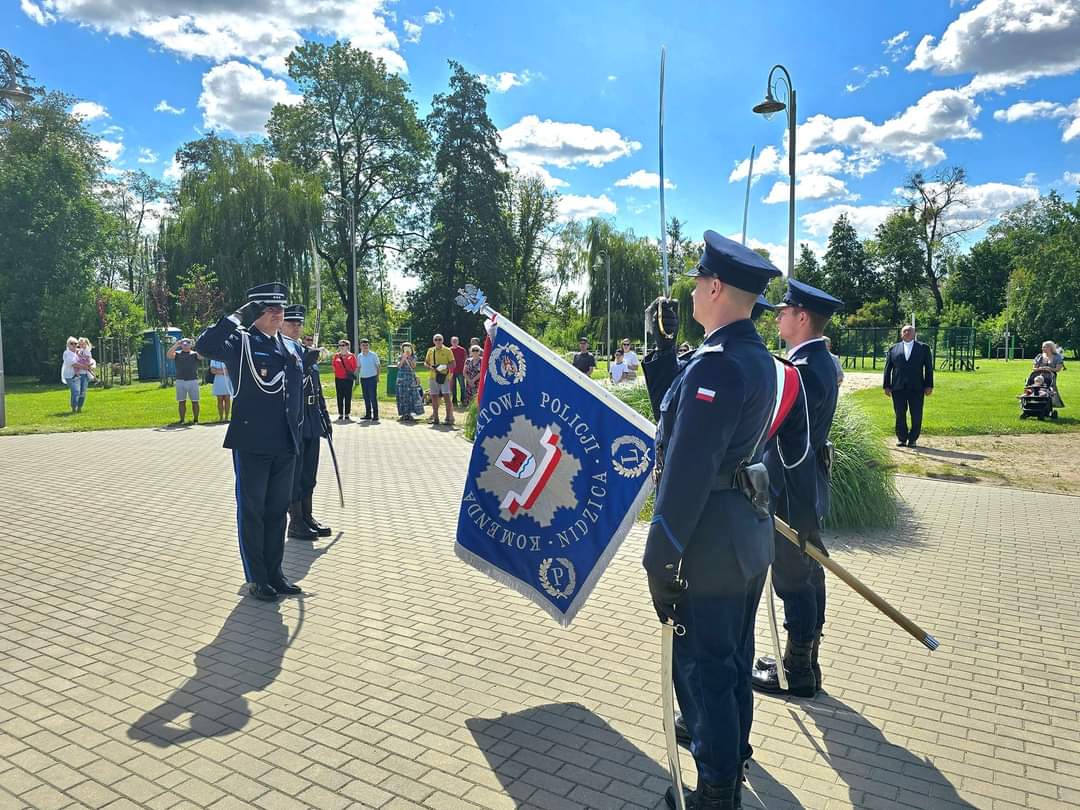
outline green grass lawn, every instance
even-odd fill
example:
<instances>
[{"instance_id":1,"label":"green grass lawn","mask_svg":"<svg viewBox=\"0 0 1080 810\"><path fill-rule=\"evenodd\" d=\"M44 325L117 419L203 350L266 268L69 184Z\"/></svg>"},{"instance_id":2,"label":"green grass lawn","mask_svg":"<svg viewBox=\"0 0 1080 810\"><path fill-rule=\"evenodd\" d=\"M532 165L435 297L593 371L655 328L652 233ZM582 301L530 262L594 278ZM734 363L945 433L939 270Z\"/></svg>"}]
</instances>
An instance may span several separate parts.
<instances>
[{"instance_id":1,"label":"green grass lawn","mask_svg":"<svg viewBox=\"0 0 1080 810\"><path fill-rule=\"evenodd\" d=\"M59 384L42 383L33 378L9 377L6 381L6 427L0 430L0 436L39 433L156 427L174 423L178 416L174 387L161 388L158 382L138 382L125 386L116 386L106 389L90 387L83 412L74 415L70 412L68 388ZM205 384L200 387L201 423L213 423L217 418L216 398L212 394L212 385ZM333 372L321 375L324 391L331 413L336 411ZM381 378L379 400L392 409L396 397L385 393L385 375ZM358 385L354 390L353 413L364 406ZM188 404L188 421L193 416ZM387 410L386 416L397 415Z\"/></svg>"},{"instance_id":2,"label":"green grass lawn","mask_svg":"<svg viewBox=\"0 0 1080 810\"><path fill-rule=\"evenodd\" d=\"M1021 393L1031 367L1030 361L979 360L976 372L958 372L936 371L934 393L924 401L923 435L972 435L1069 432L1080 431L1080 373L1073 387L1070 369L1059 375L1061 397L1068 407L1061 409L1057 420L1039 421L1033 418L1020 420L1017 395ZM877 427L887 435L893 435L894 415L890 399L884 395L880 387L855 392L849 396L861 405Z\"/></svg>"}]
</instances>

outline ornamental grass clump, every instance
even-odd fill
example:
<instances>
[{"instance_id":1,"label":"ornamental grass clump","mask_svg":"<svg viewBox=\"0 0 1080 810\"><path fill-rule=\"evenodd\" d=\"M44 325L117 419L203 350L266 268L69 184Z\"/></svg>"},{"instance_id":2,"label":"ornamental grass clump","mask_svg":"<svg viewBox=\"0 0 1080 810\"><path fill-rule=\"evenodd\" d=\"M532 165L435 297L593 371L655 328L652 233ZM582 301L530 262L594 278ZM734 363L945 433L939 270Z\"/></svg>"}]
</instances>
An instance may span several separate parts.
<instances>
[{"instance_id":1,"label":"ornamental grass clump","mask_svg":"<svg viewBox=\"0 0 1080 810\"><path fill-rule=\"evenodd\" d=\"M840 396L830 435L835 448L835 458L832 474L830 511L825 524L830 528L842 529L887 528L894 526L897 518L897 496L894 471L881 433L873 424L862 408L847 396Z\"/></svg>"}]
</instances>

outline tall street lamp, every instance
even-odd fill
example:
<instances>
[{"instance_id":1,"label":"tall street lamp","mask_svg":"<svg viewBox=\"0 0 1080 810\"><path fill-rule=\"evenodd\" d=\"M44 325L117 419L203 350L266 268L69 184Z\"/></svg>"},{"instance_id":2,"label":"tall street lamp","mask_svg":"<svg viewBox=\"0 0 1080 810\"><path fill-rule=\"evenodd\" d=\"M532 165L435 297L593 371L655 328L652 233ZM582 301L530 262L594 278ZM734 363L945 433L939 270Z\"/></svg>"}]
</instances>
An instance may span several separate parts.
<instances>
[{"instance_id":1,"label":"tall street lamp","mask_svg":"<svg viewBox=\"0 0 1080 810\"><path fill-rule=\"evenodd\" d=\"M14 117L16 107L27 101L31 98L30 94L20 88L17 83L15 60L8 51L0 49L0 104L0 109L8 109L10 117ZM6 427L5 384L2 339L2 326L0 326L0 428Z\"/></svg>"},{"instance_id":2,"label":"tall street lamp","mask_svg":"<svg viewBox=\"0 0 1080 810\"><path fill-rule=\"evenodd\" d=\"M352 265L348 280L348 294L350 301L352 323L351 338L353 351L359 351L358 346L358 283L356 253L356 222L354 201L331 191L327 191L328 195L337 200L348 205L350 214L350 248L352 259Z\"/></svg>"},{"instance_id":3,"label":"tall street lamp","mask_svg":"<svg viewBox=\"0 0 1080 810\"><path fill-rule=\"evenodd\" d=\"M606 268L607 292L606 340L606 349L605 354L610 362L611 356L611 289L610 264L610 256L605 252L598 252L594 264L594 268L599 269L600 263L600 258L603 257Z\"/></svg>"},{"instance_id":4,"label":"tall street lamp","mask_svg":"<svg viewBox=\"0 0 1080 810\"><path fill-rule=\"evenodd\" d=\"M790 75L783 65L777 64L768 73L766 98L753 108L753 112L764 115L769 118L776 113L787 109L787 123L789 135L788 149L789 153L789 211L788 234L788 277L793 278L795 249L795 199L796 177L796 93L792 84ZM785 91L787 102L778 100L775 95L775 90L779 87ZM783 75L776 75L778 70Z\"/></svg>"}]
</instances>

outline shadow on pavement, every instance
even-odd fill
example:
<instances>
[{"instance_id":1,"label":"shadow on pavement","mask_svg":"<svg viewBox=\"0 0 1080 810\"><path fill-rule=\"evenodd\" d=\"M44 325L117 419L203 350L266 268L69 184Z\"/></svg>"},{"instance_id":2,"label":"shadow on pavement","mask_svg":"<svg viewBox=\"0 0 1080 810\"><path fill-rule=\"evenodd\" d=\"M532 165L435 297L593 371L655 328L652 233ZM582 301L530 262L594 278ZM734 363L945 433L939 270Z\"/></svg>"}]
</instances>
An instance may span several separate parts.
<instances>
[{"instance_id":1,"label":"shadow on pavement","mask_svg":"<svg viewBox=\"0 0 1080 810\"><path fill-rule=\"evenodd\" d=\"M957 451L944 450L920 445L910 449L911 452L917 455L923 455L963 461L970 461L985 460L987 457L981 454Z\"/></svg>"},{"instance_id":2,"label":"shadow on pavement","mask_svg":"<svg viewBox=\"0 0 1080 810\"><path fill-rule=\"evenodd\" d=\"M324 545L319 545L322 538L312 541L293 539L288 539L285 546L285 555L282 567L287 579L300 583L309 572L313 564L324 555L341 539L343 532L337 530L332 540Z\"/></svg>"},{"instance_id":3,"label":"shadow on pavement","mask_svg":"<svg viewBox=\"0 0 1080 810\"><path fill-rule=\"evenodd\" d=\"M827 549L849 552L864 551L876 554L886 554L899 553L924 545L925 541L914 511L903 499L898 496L896 524L892 528L882 529L870 529L844 530L828 529L823 533ZM851 571L858 576L858 571Z\"/></svg>"},{"instance_id":4,"label":"shadow on pavement","mask_svg":"<svg viewBox=\"0 0 1080 810\"><path fill-rule=\"evenodd\" d=\"M976 810L975 806L960 797L951 783L930 760L888 741L878 727L840 700L823 693L811 701L792 701L789 713L803 735L792 744L813 747L847 786L849 803L855 808L906 807L934 808L938 810ZM749 774L750 783L769 809L803 806L782 783L783 774L778 771L779 781L755 763ZM814 724L824 744L824 749L810 733L804 718ZM762 803L751 797L749 801L744 790L744 807L757 809Z\"/></svg>"},{"instance_id":5,"label":"shadow on pavement","mask_svg":"<svg viewBox=\"0 0 1080 810\"><path fill-rule=\"evenodd\" d=\"M252 716L245 694L266 689L279 675L285 651L291 643L289 632L281 616L279 603L265 603L244 597L231 612L216 637L195 654L196 673L161 705L147 712L128 729L128 737L133 740L149 742L159 747L183 744L194 739L225 735L243 729ZM303 603L300 599L300 615L296 628L298 632L303 620ZM177 723L185 715L191 715L186 723Z\"/></svg>"},{"instance_id":6,"label":"shadow on pavement","mask_svg":"<svg viewBox=\"0 0 1080 810\"><path fill-rule=\"evenodd\" d=\"M466 725L506 794L513 799L517 808L545 807L554 804L565 809L627 805L667 808L662 795L670 783L668 772L598 716L578 703L549 704L494 718L475 718L466 720ZM538 788L546 792L546 802L534 794Z\"/></svg>"}]
</instances>

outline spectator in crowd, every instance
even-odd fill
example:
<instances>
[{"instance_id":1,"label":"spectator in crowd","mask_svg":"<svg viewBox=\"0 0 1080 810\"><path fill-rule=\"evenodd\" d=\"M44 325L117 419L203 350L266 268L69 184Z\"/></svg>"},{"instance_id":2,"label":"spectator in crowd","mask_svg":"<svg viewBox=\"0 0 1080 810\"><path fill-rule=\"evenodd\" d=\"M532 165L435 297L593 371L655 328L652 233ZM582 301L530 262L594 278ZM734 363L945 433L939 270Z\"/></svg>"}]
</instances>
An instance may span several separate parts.
<instances>
[{"instance_id":1,"label":"spectator in crowd","mask_svg":"<svg viewBox=\"0 0 1080 810\"><path fill-rule=\"evenodd\" d=\"M338 415L337 422L351 422L351 407L353 387L355 376L358 366L356 357L351 351L351 343L347 340L343 339L338 342L338 351L333 355L332 364L335 376L335 384Z\"/></svg>"},{"instance_id":2,"label":"spectator in crowd","mask_svg":"<svg viewBox=\"0 0 1080 810\"><path fill-rule=\"evenodd\" d=\"M629 381L632 377L630 375L627 364L625 361L625 354L621 348L616 350L613 363L611 365L609 371L612 384L618 384Z\"/></svg>"},{"instance_id":3,"label":"spectator in crowd","mask_svg":"<svg viewBox=\"0 0 1080 810\"><path fill-rule=\"evenodd\" d=\"M832 350L832 345L831 338L825 335L824 340L827 349L834 364L836 369L837 381L838 386L841 385L844 379L844 374L842 364L840 358Z\"/></svg>"},{"instance_id":4,"label":"spectator in crowd","mask_svg":"<svg viewBox=\"0 0 1080 810\"><path fill-rule=\"evenodd\" d=\"M417 379L415 371L416 363L413 344L406 342L401 345L401 353L397 366L396 395L397 409L400 421L407 422L413 422L416 415L423 414L424 410L422 389Z\"/></svg>"},{"instance_id":5,"label":"spectator in crowd","mask_svg":"<svg viewBox=\"0 0 1080 810\"><path fill-rule=\"evenodd\" d=\"M77 366L85 370L83 371L87 376L89 382L94 382L98 378L92 373L97 364L92 355L93 345L87 337L80 337L78 340L78 346L77 351L78 359Z\"/></svg>"},{"instance_id":6,"label":"spectator in crowd","mask_svg":"<svg viewBox=\"0 0 1080 810\"><path fill-rule=\"evenodd\" d=\"M451 386L452 402L455 407L460 404L464 407L465 386L464 367L468 354L464 347L460 345L459 337L452 336L450 340L450 349L454 357L452 384Z\"/></svg>"},{"instance_id":7,"label":"spectator in crowd","mask_svg":"<svg viewBox=\"0 0 1080 810\"><path fill-rule=\"evenodd\" d=\"M364 421L379 422L378 403L378 382L381 371L381 363L377 354L370 351L370 344L368 339L361 339L360 344L360 353L357 358L358 372L365 410Z\"/></svg>"},{"instance_id":8,"label":"spectator in crowd","mask_svg":"<svg viewBox=\"0 0 1080 810\"><path fill-rule=\"evenodd\" d=\"M218 422L225 422L229 421L232 398L234 393L225 362L213 360L209 364L211 374L213 378L212 391L216 398L219 416Z\"/></svg>"},{"instance_id":9,"label":"spectator in crowd","mask_svg":"<svg viewBox=\"0 0 1080 810\"><path fill-rule=\"evenodd\" d=\"M477 346L482 348L482 344L481 340L477 337L472 337L474 338L470 338L470 348L473 346Z\"/></svg>"},{"instance_id":10,"label":"spectator in crowd","mask_svg":"<svg viewBox=\"0 0 1080 810\"><path fill-rule=\"evenodd\" d=\"M689 343L684 341L680 345L678 350L678 354L681 355L691 351L691 347Z\"/></svg>"},{"instance_id":11,"label":"spectator in crowd","mask_svg":"<svg viewBox=\"0 0 1080 810\"><path fill-rule=\"evenodd\" d=\"M482 350L479 345L470 346L469 355L465 362L464 370L465 390L463 402L463 407L468 408L477 392L482 371Z\"/></svg>"},{"instance_id":12,"label":"spectator in crowd","mask_svg":"<svg viewBox=\"0 0 1080 810\"><path fill-rule=\"evenodd\" d=\"M78 339L70 336L67 340L62 362L61 375L61 382L68 387L70 392L70 405L72 414L81 412L85 402L87 389L89 381L89 368L81 363L78 353Z\"/></svg>"},{"instance_id":13,"label":"spectator in crowd","mask_svg":"<svg viewBox=\"0 0 1080 810\"><path fill-rule=\"evenodd\" d=\"M589 350L589 342L587 338L581 337L578 342L578 352L572 357L572 365L587 376L591 376L592 371L596 368L596 360L594 355Z\"/></svg>"},{"instance_id":14,"label":"spectator in crowd","mask_svg":"<svg viewBox=\"0 0 1080 810\"><path fill-rule=\"evenodd\" d=\"M432 424L436 425L440 424L439 416L440 400L445 401L446 413L446 425L454 426L454 413L451 396L451 383L450 378L454 361L454 356L451 350L443 345L444 341L442 334L434 334L433 339L434 345L427 350L425 357L425 366L430 370L429 389L433 410Z\"/></svg>"},{"instance_id":15,"label":"spectator in crowd","mask_svg":"<svg viewBox=\"0 0 1080 810\"><path fill-rule=\"evenodd\" d=\"M621 346L627 371L626 380L632 380L636 378L638 369L640 365L640 361L628 338L624 338L621 342Z\"/></svg>"},{"instance_id":16,"label":"spectator in crowd","mask_svg":"<svg viewBox=\"0 0 1080 810\"><path fill-rule=\"evenodd\" d=\"M200 406L199 400L200 392L198 373L199 354L193 350L194 341L189 338L182 338L173 344L167 352L166 357L174 362L176 371L175 382L176 400L178 404L178 424L184 424L186 416L187 400L190 399L192 406L193 423L197 424L199 420Z\"/></svg>"},{"instance_id":17,"label":"spectator in crowd","mask_svg":"<svg viewBox=\"0 0 1080 810\"><path fill-rule=\"evenodd\" d=\"M1041 352L1034 358L1033 369L1044 373L1048 372L1052 375L1050 381L1054 388L1054 407L1064 407L1057 386L1057 377L1058 373L1065 370L1064 358L1061 348L1053 341L1043 341Z\"/></svg>"}]
</instances>

